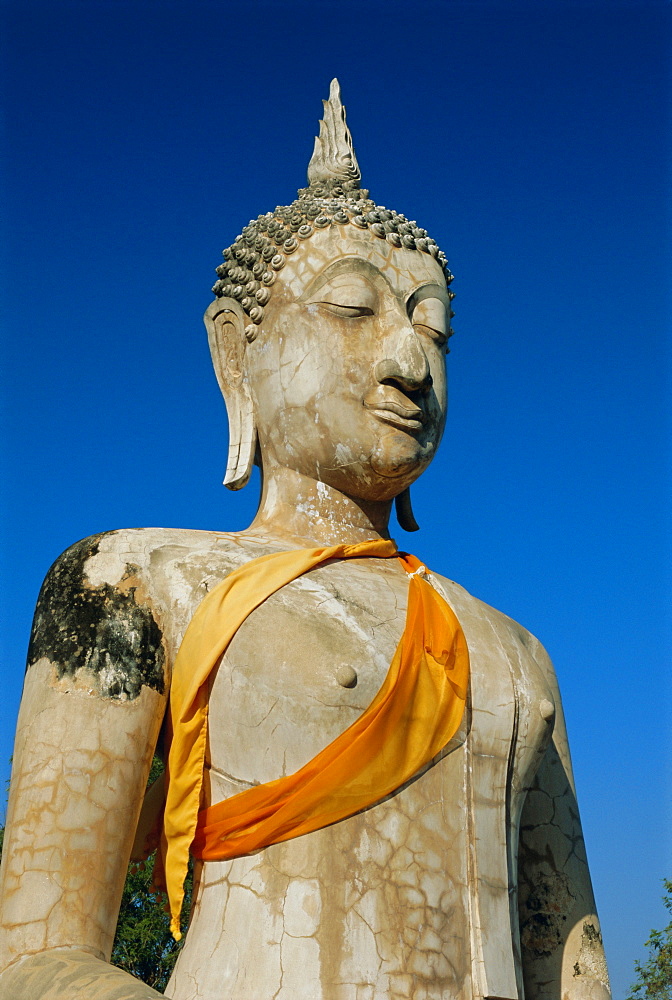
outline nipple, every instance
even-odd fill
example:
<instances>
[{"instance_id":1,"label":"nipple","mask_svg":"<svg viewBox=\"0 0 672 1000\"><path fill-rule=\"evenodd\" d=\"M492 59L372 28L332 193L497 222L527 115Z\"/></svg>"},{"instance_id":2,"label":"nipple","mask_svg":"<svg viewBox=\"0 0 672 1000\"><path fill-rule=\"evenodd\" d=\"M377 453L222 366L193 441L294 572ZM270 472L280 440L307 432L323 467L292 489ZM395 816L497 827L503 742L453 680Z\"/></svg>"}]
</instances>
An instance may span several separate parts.
<instances>
[{"instance_id":1,"label":"nipple","mask_svg":"<svg viewBox=\"0 0 672 1000\"><path fill-rule=\"evenodd\" d=\"M354 668L349 665L341 665L337 670L335 676L339 685L345 688L353 688L357 685L358 677Z\"/></svg>"}]
</instances>

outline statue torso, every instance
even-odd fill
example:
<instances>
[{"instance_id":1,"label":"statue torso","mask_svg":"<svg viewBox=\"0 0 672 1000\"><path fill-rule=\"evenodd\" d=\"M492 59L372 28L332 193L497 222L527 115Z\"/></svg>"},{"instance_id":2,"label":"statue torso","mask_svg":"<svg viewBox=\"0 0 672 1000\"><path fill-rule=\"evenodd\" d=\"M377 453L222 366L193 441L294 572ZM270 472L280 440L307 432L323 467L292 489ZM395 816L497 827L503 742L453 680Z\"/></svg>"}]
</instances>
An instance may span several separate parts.
<instances>
[{"instance_id":1,"label":"statue torso","mask_svg":"<svg viewBox=\"0 0 672 1000\"><path fill-rule=\"evenodd\" d=\"M508 890L516 863L518 819L524 796L552 728L552 699L544 677L526 647L524 631L447 580L431 576L460 619L471 653L471 698L460 731L435 764L390 798L343 822L245 858L204 864L188 939L166 994L178 1000L301 1000L435 1000L471 1000L476 997L516 998L521 995L516 905ZM238 631L211 682L206 790L210 802L299 769L366 709L382 683L404 627L408 582L396 559L332 562L287 585L252 613ZM149 587L161 619L171 661L185 627L205 593L236 566L279 547L255 536L151 530L123 533L149 574Z\"/></svg>"}]
</instances>

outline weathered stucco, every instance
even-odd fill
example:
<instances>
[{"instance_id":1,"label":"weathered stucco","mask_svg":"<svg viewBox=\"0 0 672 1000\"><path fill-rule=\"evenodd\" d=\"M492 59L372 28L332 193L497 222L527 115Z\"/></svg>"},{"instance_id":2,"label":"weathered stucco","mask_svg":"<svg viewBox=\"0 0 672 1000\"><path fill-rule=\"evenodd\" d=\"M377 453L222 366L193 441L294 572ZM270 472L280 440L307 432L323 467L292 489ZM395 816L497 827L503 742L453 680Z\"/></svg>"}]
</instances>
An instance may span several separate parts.
<instances>
[{"instance_id":1,"label":"weathered stucco","mask_svg":"<svg viewBox=\"0 0 672 1000\"><path fill-rule=\"evenodd\" d=\"M137 576L138 567L131 563L119 563L116 553L112 560L99 550L100 542L106 535L96 535L75 544L58 559L46 577L37 602L28 654L28 669L45 655L52 660L59 678L76 676L80 670L95 676L98 690L103 696L121 700L137 698L144 684L162 694L164 689L164 656L161 631L149 607L142 603L142 588Z\"/></svg>"}]
</instances>

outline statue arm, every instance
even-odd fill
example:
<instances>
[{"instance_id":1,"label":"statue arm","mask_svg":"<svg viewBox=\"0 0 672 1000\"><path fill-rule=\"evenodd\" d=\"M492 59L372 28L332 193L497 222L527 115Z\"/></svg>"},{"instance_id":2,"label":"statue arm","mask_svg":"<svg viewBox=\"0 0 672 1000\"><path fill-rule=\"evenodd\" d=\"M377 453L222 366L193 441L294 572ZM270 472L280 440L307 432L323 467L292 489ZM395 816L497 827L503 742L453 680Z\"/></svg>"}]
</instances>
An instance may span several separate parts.
<instances>
[{"instance_id":1,"label":"statue arm","mask_svg":"<svg viewBox=\"0 0 672 1000\"><path fill-rule=\"evenodd\" d=\"M519 909L522 957L526 997L535 1000L611 1000L607 969L585 850L575 791L565 723L555 671L544 649L539 646L536 658L544 670L556 704L556 716L553 736L525 802L520 825L519 865Z\"/></svg>"},{"instance_id":2,"label":"statue arm","mask_svg":"<svg viewBox=\"0 0 672 1000\"><path fill-rule=\"evenodd\" d=\"M147 998L160 995L109 964L122 889L147 777L166 703L163 643L155 616L140 596L142 588L132 574L138 568L124 562L113 585L103 579L106 568L98 550L98 538L79 543L59 558L45 580L36 611L15 745L0 884L0 971L0 995L23 997Z\"/></svg>"}]
</instances>

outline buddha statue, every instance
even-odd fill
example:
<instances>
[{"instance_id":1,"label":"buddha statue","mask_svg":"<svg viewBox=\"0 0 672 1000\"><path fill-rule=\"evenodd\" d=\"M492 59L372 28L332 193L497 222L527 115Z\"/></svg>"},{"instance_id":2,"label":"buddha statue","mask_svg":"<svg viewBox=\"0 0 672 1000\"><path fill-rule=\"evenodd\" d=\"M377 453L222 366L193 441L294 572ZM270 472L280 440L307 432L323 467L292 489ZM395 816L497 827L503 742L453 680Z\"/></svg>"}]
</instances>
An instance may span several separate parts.
<instances>
[{"instance_id":1,"label":"buddha statue","mask_svg":"<svg viewBox=\"0 0 672 1000\"><path fill-rule=\"evenodd\" d=\"M157 837L178 936L182 881L189 847L196 857L195 891L186 939L165 995L180 1000L609 1000L610 991L572 781L570 758L555 673L541 645L525 629L411 557L398 553L388 533L393 501L402 527L415 528L408 490L434 457L444 426L452 275L437 244L414 221L374 203L364 189L335 80L303 188L295 202L252 220L225 254L205 317L216 375L226 402L231 437L225 485L239 490L257 461L263 481L259 509L250 527L239 532L147 528L111 531L74 544L51 568L38 599L16 739L1 881L0 997L16 1000L143 1000L160 994L108 963L127 864ZM156 746L167 761L167 778L144 791Z\"/></svg>"}]
</instances>

